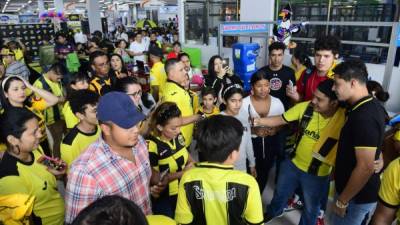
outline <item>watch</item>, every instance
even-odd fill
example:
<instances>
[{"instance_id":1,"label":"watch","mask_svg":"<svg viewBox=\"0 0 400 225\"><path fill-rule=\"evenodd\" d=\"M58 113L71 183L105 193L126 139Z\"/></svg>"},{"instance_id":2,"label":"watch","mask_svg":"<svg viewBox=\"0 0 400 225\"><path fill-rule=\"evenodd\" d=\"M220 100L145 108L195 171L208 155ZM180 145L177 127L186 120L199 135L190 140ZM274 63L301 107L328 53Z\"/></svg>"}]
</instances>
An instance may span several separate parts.
<instances>
[{"instance_id":1,"label":"watch","mask_svg":"<svg viewBox=\"0 0 400 225\"><path fill-rule=\"evenodd\" d=\"M338 208L343 209L347 208L348 207L349 203L347 203L345 204L338 199L337 199L335 204Z\"/></svg>"}]
</instances>

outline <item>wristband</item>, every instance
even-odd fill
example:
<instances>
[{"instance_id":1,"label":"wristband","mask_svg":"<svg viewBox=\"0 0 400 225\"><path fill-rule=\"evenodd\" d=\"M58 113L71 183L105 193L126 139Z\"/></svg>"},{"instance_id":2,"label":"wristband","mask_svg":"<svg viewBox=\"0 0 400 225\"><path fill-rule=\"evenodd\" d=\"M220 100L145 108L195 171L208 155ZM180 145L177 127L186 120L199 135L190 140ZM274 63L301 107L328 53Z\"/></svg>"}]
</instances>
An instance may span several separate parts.
<instances>
[{"instance_id":1,"label":"wristband","mask_svg":"<svg viewBox=\"0 0 400 225\"><path fill-rule=\"evenodd\" d=\"M347 208L348 207L349 203L347 203L345 204L338 199L337 199L335 204L338 208L343 209Z\"/></svg>"}]
</instances>

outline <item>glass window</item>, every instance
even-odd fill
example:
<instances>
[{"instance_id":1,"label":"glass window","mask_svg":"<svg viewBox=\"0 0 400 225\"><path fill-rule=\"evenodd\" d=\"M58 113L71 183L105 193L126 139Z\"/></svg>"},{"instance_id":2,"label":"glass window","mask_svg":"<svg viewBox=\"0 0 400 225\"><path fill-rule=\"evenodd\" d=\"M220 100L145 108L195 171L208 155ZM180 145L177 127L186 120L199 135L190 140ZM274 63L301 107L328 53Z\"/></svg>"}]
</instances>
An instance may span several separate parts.
<instances>
[{"instance_id":1,"label":"glass window","mask_svg":"<svg viewBox=\"0 0 400 225\"><path fill-rule=\"evenodd\" d=\"M189 0L185 2L185 39L187 43L196 44L202 44L215 43L218 35L218 28L221 23L225 21L238 21L238 0L224 0L220 1L214 0L215 1L207 0L197 1L193 0Z\"/></svg>"},{"instance_id":2,"label":"glass window","mask_svg":"<svg viewBox=\"0 0 400 225\"><path fill-rule=\"evenodd\" d=\"M185 10L185 38L187 43L196 44L203 44L206 38L207 22L207 14L205 2L186 2L184 6Z\"/></svg>"}]
</instances>

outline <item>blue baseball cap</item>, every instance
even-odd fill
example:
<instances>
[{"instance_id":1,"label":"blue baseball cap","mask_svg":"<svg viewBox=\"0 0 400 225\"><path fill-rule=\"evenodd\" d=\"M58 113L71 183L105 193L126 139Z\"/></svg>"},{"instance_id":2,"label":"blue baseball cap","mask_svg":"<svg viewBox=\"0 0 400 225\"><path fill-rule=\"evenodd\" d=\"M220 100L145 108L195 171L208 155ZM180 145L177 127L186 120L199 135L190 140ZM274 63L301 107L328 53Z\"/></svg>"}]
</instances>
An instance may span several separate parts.
<instances>
[{"instance_id":1,"label":"blue baseball cap","mask_svg":"<svg viewBox=\"0 0 400 225\"><path fill-rule=\"evenodd\" d=\"M138 109L131 98L127 94L120 92L109 92L100 98L99 103L97 107L97 116L99 121L106 122L111 122L117 125L122 128L127 129L131 128L144 119L145 117Z\"/></svg>"}]
</instances>

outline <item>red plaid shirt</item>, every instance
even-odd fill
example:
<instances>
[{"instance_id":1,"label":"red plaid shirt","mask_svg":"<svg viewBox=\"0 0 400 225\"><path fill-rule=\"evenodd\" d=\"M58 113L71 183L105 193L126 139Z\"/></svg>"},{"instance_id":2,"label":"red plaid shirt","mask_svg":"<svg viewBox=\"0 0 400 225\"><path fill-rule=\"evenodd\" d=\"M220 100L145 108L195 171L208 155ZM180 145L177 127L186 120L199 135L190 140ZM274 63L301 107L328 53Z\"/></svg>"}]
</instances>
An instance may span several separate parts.
<instances>
[{"instance_id":1,"label":"red plaid shirt","mask_svg":"<svg viewBox=\"0 0 400 225\"><path fill-rule=\"evenodd\" d=\"M97 141L90 145L85 152L80 155L72 165L68 177L65 200L66 205L65 220L69 224L75 219L79 212L91 203L104 196L111 195L118 195L131 200L137 204L146 215L151 214L150 189L151 166L150 166L148 150L146 143L141 136L139 141L132 151L135 158L135 163L120 156L112 151L107 143L100 137Z\"/></svg>"}]
</instances>

